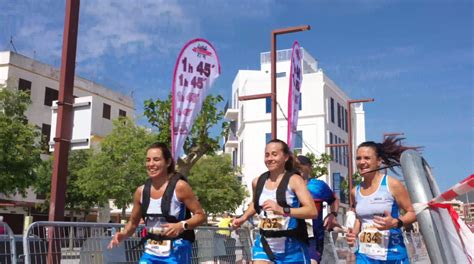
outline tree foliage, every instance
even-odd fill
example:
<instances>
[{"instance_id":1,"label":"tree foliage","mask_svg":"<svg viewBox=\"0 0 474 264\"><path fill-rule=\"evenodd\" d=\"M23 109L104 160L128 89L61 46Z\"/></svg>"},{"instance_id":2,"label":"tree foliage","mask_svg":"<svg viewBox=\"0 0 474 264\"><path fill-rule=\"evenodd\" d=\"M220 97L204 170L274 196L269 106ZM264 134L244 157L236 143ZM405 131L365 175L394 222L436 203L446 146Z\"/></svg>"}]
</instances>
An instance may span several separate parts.
<instances>
[{"instance_id":1,"label":"tree foliage","mask_svg":"<svg viewBox=\"0 0 474 264\"><path fill-rule=\"evenodd\" d=\"M312 174L310 174L316 178L322 177L320 176L328 175L328 166L330 162L332 159L330 155L325 153L323 153L318 157L316 157L316 155L312 153L308 153L304 156L307 156L312 162Z\"/></svg>"},{"instance_id":2,"label":"tree foliage","mask_svg":"<svg viewBox=\"0 0 474 264\"><path fill-rule=\"evenodd\" d=\"M27 189L34 181L36 177L36 168L40 163L41 148L39 144L39 139L40 133L37 128L29 124L25 115L25 111L31 102L27 93L15 90L10 90L5 87L0 87L0 185L0 193L8 195L18 193L25 195Z\"/></svg>"},{"instance_id":3,"label":"tree foliage","mask_svg":"<svg viewBox=\"0 0 474 264\"><path fill-rule=\"evenodd\" d=\"M147 178L145 166L146 148L157 139L157 138L144 128L135 125L133 121L127 118L122 118L114 121L114 130L102 140L99 152L95 150L86 166L78 171L78 186L89 195L96 197L99 204L103 204L107 203L108 199L114 199L117 207L122 209L123 215L128 205L132 202L133 194L137 187L143 184Z\"/></svg>"},{"instance_id":4,"label":"tree foliage","mask_svg":"<svg viewBox=\"0 0 474 264\"><path fill-rule=\"evenodd\" d=\"M67 188L66 193L66 199L65 204L66 208L75 209L81 208L86 211L98 204L96 197L91 194L84 191L79 184L79 171L86 167L90 159L92 152L91 150L75 150L70 152L68 163ZM48 207L49 205L51 185L51 180L53 164L53 158L52 156L47 160L43 161L41 165L38 169L38 176L33 186L36 193L46 195L44 207Z\"/></svg>"},{"instance_id":5,"label":"tree foliage","mask_svg":"<svg viewBox=\"0 0 474 264\"><path fill-rule=\"evenodd\" d=\"M345 197L349 197L349 182L347 178L345 178L341 183L341 190L343 193ZM353 182L353 186L357 186L359 184L363 181L363 179L359 172L357 172L353 174L352 178Z\"/></svg>"},{"instance_id":6,"label":"tree foliage","mask_svg":"<svg viewBox=\"0 0 474 264\"><path fill-rule=\"evenodd\" d=\"M184 144L183 148L186 155L184 158L179 158L177 163L178 171L185 175L189 174L191 168L197 163L199 159L205 155L212 155L220 148L219 141L227 132L228 122L222 122L221 133L215 137L211 137L209 134L211 128L220 123L224 116L224 111L217 108L216 105L223 101L223 97L219 95L210 95L205 98L201 111L198 115L188 136ZM158 140L164 142L171 142L171 95L165 100L156 99L156 101L150 100L145 100L145 109L144 114L147 118L149 123L158 130Z\"/></svg>"},{"instance_id":7,"label":"tree foliage","mask_svg":"<svg viewBox=\"0 0 474 264\"><path fill-rule=\"evenodd\" d=\"M206 156L199 160L191 170L189 176L189 182L193 189L206 213L216 214L226 211L233 211L242 204L243 200L248 196L246 189L239 181L236 177L236 172L234 168L232 168L231 160L229 155L216 155L212 156Z\"/></svg>"}]
</instances>

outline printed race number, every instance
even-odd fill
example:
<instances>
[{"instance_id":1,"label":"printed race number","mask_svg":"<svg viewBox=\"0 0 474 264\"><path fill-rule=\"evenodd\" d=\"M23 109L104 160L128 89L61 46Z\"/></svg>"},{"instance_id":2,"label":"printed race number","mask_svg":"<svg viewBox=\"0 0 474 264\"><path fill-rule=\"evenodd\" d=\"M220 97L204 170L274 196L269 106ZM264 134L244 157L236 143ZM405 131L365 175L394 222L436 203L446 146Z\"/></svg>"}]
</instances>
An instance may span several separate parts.
<instances>
[{"instance_id":1,"label":"printed race number","mask_svg":"<svg viewBox=\"0 0 474 264\"><path fill-rule=\"evenodd\" d=\"M360 242L362 243L381 244L382 244L382 234L379 232L362 232L360 235Z\"/></svg>"},{"instance_id":2,"label":"printed race number","mask_svg":"<svg viewBox=\"0 0 474 264\"><path fill-rule=\"evenodd\" d=\"M274 217L276 218L262 218L260 221L259 227L262 229L267 230L279 230L283 229L283 218L279 217Z\"/></svg>"}]
</instances>

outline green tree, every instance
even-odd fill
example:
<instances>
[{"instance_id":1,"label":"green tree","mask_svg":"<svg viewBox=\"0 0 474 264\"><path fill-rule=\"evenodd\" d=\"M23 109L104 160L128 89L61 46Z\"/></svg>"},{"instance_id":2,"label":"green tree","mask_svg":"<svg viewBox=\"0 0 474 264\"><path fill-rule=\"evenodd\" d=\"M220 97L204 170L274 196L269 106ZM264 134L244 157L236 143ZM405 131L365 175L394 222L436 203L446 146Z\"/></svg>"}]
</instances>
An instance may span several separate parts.
<instances>
[{"instance_id":1,"label":"green tree","mask_svg":"<svg viewBox=\"0 0 474 264\"><path fill-rule=\"evenodd\" d=\"M201 111L198 115L188 136L184 144L183 148L186 155L183 159L179 158L177 163L178 171L185 175L189 175L191 168L197 163L199 159L205 155L212 155L220 148L219 141L228 132L228 122L222 122L221 133L215 137L211 137L209 134L210 129L219 123L223 118L225 114L223 110L219 110L216 105L223 101L223 97L219 95L210 95L205 98ZM150 100L145 100L145 109L144 114L147 118L149 123L158 130L158 140L164 142L171 142L171 95L165 100L156 99L156 101Z\"/></svg>"},{"instance_id":2,"label":"green tree","mask_svg":"<svg viewBox=\"0 0 474 264\"><path fill-rule=\"evenodd\" d=\"M325 175L328 175L328 166L331 160L332 160L330 155L325 153L323 153L318 157L316 157L316 155L312 153L308 153L304 155L309 158L312 162L312 176L316 178L318 178Z\"/></svg>"},{"instance_id":3,"label":"green tree","mask_svg":"<svg viewBox=\"0 0 474 264\"><path fill-rule=\"evenodd\" d=\"M245 187L240 183L236 176L237 171L232 167L231 160L229 155L220 155L208 156L206 155L196 163L196 164L191 170L189 176L189 182L193 189L206 213L221 213L225 211L233 211L239 207L248 194Z\"/></svg>"},{"instance_id":4,"label":"green tree","mask_svg":"<svg viewBox=\"0 0 474 264\"><path fill-rule=\"evenodd\" d=\"M31 102L27 93L15 90L10 90L4 86L0 88L0 187L0 193L8 195L18 193L25 195L27 189L34 181L36 177L36 168L41 162L40 156L41 152L41 148L39 142L40 133L37 128L29 124L25 114L27 108Z\"/></svg>"},{"instance_id":5,"label":"green tree","mask_svg":"<svg viewBox=\"0 0 474 264\"><path fill-rule=\"evenodd\" d=\"M97 205L97 201L96 197L84 191L79 185L79 177L78 172L82 169L86 167L90 159L92 151L90 150L75 150L70 152L68 164L68 168L67 185L65 207L72 209L80 209L88 211L91 208ZM33 186L36 193L46 195L44 208L48 208L49 204L51 185L51 180L53 164L53 158L52 156L47 160L43 161L37 172L38 176Z\"/></svg>"},{"instance_id":6,"label":"green tree","mask_svg":"<svg viewBox=\"0 0 474 264\"><path fill-rule=\"evenodd\" d=\"M90 158L86 166L78 171L78 185L87 194L95 197L100 205L104 205L110 199L114 199L117 207L122 209L122 215L125 216L125 211L127 207L133 200L133 194L138 186L142 185L145 181L147 177L145 166L146 153L145 152L147 147L156 140L156 137L144 128L135 125L133 121L127 118L122 118L114 121L114 130L102 140L100 147L100 151L95 151Z\"/></svg>"},{"instance_id":7,"label":"green tree","mask_svg":"<svg viewBox=\"0 0 474 264\"><path fill-rule=\"evenodd\" d=\"M341 183L341 189L345 197L349 197L349 182L347 178L345 178ZM353 181L353 187L356 186L361 183L363 179L359 172L355 172L352 177Z\"/></svg>"}]
</instances>

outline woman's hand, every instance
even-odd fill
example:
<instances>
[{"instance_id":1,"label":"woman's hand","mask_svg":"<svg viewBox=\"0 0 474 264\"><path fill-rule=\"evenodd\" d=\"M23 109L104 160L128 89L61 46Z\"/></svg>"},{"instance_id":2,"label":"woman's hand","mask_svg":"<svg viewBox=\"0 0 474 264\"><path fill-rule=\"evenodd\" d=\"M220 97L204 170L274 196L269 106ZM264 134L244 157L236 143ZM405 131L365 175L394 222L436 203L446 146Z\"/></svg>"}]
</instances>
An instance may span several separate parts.
<instances>
[{"instance_id":1,"label":"woman's hand","mask_svg":"<svg viewBox=\"0 0 474 264\"><path fill-rule=\"evenodd\" d=\"M162 224L161 227L165 229L164 230L163 235L167 237L174 238L180 235L184 230L183 224L180 222L176 223L172 223Z\"/></svg>"},{"instance_id":2,"label":"woman's hand","mask_svg":"<svg viewBox=\"0 0 474 264\"><path fill-rule=\"evenodd\" d=\"M355 244L357 238L357 234L354 232L353 228L348 228L348 232L346 234L346 238L347 244L351 247L353 247Z\"/></svg>"},{"instance_id":3,"label":"woman's hand","mask_svg":"<svg viewBox=\"0 0 474 264\"><path fill-rule=\"evenodd\" d=\"M384 212L385 216L381 216L375 215L374 218L374 224L377 229L382 230L388 230L392 228L396 228L398 223L397 219L391 217L391 213L386 210Z\"/></svg>"},{"instance_id":4,"label":"woman's hand","mask_svg":"<svg viewBox=\"0 0 474 264\"><path fill-rule=\"evenodd\" d=\"M126 237L126 235L121 232L117 232L113 237L109 244L107 248L110 249L119 245L121 241L123 241Z\"/></svg>"},{"instance_id":5,"label":"woman's hand","mask_svg":"<svg viewBox=\"0 0 474 264\"><path fill-rule=\"evenodd\" d=\"M238 228L247 220L242 216L238 218L234 218L231 223L231 227L236 228Z\"/></svg>"},{"instance_id":6,"label":"woman's hand","mask_svg":"<svg viewBox=\"0 0 474 264\"><path fill-rule=\"evenodd\" d=\"M263 203L262 207L264 211L271 211L275 214L279 215L283 215L284 214L283 209L280 205L276 204L278 203L272 200L267 200Z\"/></svg>"}]
</instances>

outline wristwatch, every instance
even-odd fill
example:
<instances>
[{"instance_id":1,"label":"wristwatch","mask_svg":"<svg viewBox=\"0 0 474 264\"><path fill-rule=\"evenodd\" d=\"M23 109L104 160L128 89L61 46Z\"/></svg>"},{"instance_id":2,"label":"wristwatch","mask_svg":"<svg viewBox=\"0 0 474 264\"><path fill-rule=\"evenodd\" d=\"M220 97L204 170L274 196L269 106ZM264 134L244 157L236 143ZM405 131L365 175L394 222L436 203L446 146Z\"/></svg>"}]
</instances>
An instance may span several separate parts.
<instances>
[{"instance_id":1,"label":"wristwatch","mask_svg":"<svg viewBox=\"0 0 474 264\"><path fill-rule=\"evenodd\" d=\"M283 207L283 216L288 217L289 217L291 212L291 208L289 207Z\"/></svg>"},{"instance_id":2,"label":"wristwatch","mask_svg":"<svg viewBox=\"0 0 474 264\"><path fill-rule=\"evenodd\" d=\"M185 221L181 221L183 229L184 230L188 230L189 228L189 224Z\"/></svg>"},{"instance_id":3,"label":"wristwatch","mask_svg":"<svg viewBox=\"0 0 474 264\"><path fill-rule=\"evenodd\" d=\"M403 227L404 224L402 220L398 218L397 219L397 228L399 228Z\"/></svg>"}]
</instances>

